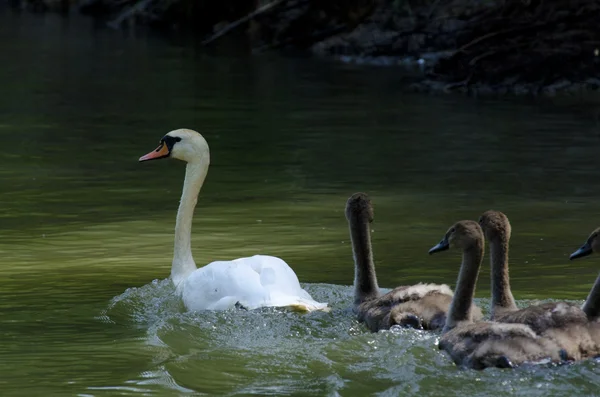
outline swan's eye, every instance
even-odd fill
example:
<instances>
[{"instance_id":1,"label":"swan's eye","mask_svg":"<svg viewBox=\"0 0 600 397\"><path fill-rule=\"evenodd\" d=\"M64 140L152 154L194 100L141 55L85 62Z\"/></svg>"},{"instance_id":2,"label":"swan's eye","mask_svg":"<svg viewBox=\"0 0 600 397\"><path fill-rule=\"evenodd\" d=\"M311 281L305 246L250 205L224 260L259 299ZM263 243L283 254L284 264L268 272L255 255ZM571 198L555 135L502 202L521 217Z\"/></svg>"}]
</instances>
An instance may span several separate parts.
<instances>
[{"instance_id":1,"label":"swan's eye","mask_svg":"<svg viewBox=\"0 0 600 397\"><path fill-rule=\"evenodd\" d=\"M456 230L457 229L453 228L450 230L450 233L454 233Z\"/></svg>"},{"instance_id":2,"label":"swan's eye","mask_svg":"<svg viewBox=\"0 0 600 397\"><path fill-rule=\"evenodd\" d=\"M165 135L161 140L161 144L162 144L166 145L170 153L173 149L173 147L176 143L181 141L183 139L180 137L174 137L169 135Z\"/></svg>"},{"instance_id":3,"label":"swan's eye","mask_svg":"<svg viewBox=\"0 0 600 397\"><path fill-rule=\"evenodd\" d=\"M183 139L180 137L174 137L170 135L165 135L160 141L160 143L167 142L171 142L176 143L174 142L179 142Z\"/></svg>"}]
</instances>

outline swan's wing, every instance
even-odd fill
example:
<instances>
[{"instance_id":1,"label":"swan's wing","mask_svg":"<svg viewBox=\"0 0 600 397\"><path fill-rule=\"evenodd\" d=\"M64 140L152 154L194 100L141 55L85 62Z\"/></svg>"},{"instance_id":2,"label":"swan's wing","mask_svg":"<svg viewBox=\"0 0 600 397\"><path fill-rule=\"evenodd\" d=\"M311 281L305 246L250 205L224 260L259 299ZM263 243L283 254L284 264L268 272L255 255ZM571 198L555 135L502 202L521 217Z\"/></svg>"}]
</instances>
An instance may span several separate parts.
<instances>
[{"instance_id":1,"label":"swan's wing","mask_svg":"<svg viewBox=\"0 0 600 397\"><path fill-rule=\"evenodd\" d=\"M246 263L255 271L259 274L261 285L267 291L271 303L270 306L287 306L299 310L311 311L314 310L327 310L327 304L315 301L309 293L302 288L297 276L291 267L283 260L277 257L265 255L256 255L248 258L241 258L235 261L242 261Z\"/></svg>"},{"instance_id":2,"label":"swan's wing","mask_svg":"<svg viewBox=\"0 0 600 397\"><path fill-rule=\"evenodd\" d=\"M213 262L195 271L186 279L182 297L187 308L193 310L221 310L231 308L237 303L249 309L267 306L288 306L310 310L324 309L328 305L317 302L305 291L301 287L297 277L291 268L281 259L274 257L257 255L252 257L238 259L230 261L219 261Z\"/></svg>"},{"instance_id":3,"label":"swan's wing","mask_svg":"<svg viewBox=\"0 0 600 397\"><path fill-rule=\"evenodd\" d=\"M268 295L260 283L259 275L249 267L233 261L215 261L193 272L185 281L182 297L187 308L191 310L224 310L232 307L238 302L245 307L269 300Z\"/></svg>"},{"instance_id":4,"label":"swan's wing","mask_svg":"<svg viewBox=\"0 0 600 397\"><path fill-rule=\"evenodd\" d=\"M256 255L251 257L236 259L235 261L239 263L243 263L250 267L259 275L262 286L268 290L277 291L285 291L291 294L297 294L301 291L305 291L301 287L297 276L291 267L285 261L278 257L263 255Z\"/></svg>"}]
</instances>

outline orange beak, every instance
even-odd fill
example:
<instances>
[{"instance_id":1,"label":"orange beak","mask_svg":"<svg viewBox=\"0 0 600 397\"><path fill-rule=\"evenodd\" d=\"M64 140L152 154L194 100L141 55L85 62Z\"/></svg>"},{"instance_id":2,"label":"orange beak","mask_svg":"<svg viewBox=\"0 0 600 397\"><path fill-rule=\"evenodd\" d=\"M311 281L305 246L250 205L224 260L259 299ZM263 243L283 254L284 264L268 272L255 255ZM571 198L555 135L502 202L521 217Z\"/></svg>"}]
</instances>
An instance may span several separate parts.
<instances>
[{"instance_id":1,"label":"orange beak","mask_svg":"<svg viewBox=\"0 0 600 397\"><path fill-rule=\"evenodd\" d=\"M169 156L170 155L170 151L167 145L163 142L153 151L139 158L139 162L164 158Z\"/></svg>"}]
</instances>

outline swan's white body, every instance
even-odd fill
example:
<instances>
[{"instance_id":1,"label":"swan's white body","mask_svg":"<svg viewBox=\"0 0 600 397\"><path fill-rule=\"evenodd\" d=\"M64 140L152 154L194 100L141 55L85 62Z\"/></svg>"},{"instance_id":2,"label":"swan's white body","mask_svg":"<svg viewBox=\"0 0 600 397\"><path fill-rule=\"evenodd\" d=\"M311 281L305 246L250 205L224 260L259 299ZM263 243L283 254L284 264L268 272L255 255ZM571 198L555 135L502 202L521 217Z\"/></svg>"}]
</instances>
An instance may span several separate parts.
<instances>
[{"instance_id":1,"label":"swan's white body","mask_svg":"<svg viewBox=\"0 0 600 397\"><path fill-rule=\"evenodd\" d=\"M273 306L282 307L292 307L304 310L317 310L327 308L326 304L316 302L300 285L297 277L293 270L282 259L272 256L256 255L251 257L241 258L230 261L215 261L191 273L181 284L182 297L185 305L189 310L224 310L239 304L248 309Z\"/></svg>"},{"instance_id":2,"label":"swan's white body","mask_svg":"<svg viewBox=\"0 0 600 397\"><path fill-rule=\"evenodd\" d=\"M255 309L261 307L291 307L298 310L327 310L327 304L315 301L301 286L295 273L285 261L277 257L260 255L227 261L216 261L198 269L191 254L191 225L198 194L206 176L210 161L208 144L200 134L192 130L180 129L168 133L161 141L161 145L154 151L140 158L140 161L169 157L173 157L187 162L186 175L176 223L174 253L171 274L171 278L187 309L192 311L213 310L224 310L234 307L238 304L248 309Z\"/></svg>"}]
</instances>

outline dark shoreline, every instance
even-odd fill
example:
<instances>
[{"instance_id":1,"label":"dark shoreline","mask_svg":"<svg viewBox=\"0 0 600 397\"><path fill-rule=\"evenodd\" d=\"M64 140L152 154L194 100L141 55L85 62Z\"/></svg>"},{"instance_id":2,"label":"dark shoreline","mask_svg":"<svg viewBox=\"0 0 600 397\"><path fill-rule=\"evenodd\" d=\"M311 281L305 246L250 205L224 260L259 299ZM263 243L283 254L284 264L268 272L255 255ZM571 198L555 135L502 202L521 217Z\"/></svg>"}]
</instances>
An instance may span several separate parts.
<instances>
[{"instance_id":1,"label":"dark shoreline","mask_svg":"<svg viewBox=\"0 0 600 397\"><path fill-rule=\"evenodd\" d=\"M477 95L512 95L553 96L559 94L576 94L600 89L600 17L600 0L491 0L485 3L477 0L402 0L348 0L344 2L309 0L277 0L269 2L239 2L232 0L218 3L192 0L143 0L123 3L112 0L84 0L75 4L65 0L11 0L6 3L17 9L38 12L83 13L99 20L116 29L141 25L153 30L185 31L200 38L206 47L217 44L225 37L247 42L254 53L292 49L344 62L396 67L417 71L412 89L429 92L458 92Z\"/></svg>"}]
</instances>

